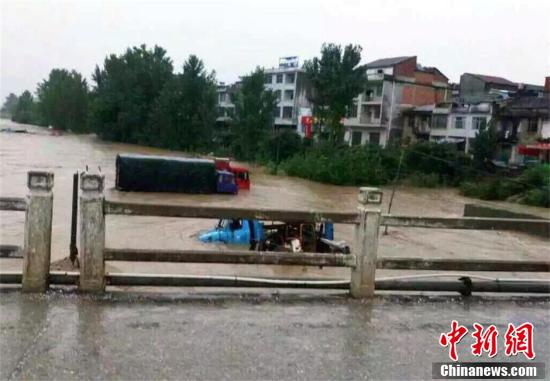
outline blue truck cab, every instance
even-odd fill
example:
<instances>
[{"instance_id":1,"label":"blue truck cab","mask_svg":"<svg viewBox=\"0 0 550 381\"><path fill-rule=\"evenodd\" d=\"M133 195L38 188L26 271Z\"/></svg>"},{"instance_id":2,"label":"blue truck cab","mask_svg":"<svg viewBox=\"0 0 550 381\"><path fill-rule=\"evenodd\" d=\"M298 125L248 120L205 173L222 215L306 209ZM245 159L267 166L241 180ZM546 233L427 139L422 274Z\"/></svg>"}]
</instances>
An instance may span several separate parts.
<instances>
[{"instance_id":1,"label":"blue truck cab","mask_svg":"<svg viewBox=\"0 0 550 381\"><path fill-rule=\"evenodd\" d=\"M231 172L223 170L216 171L217 176L217 180L216 189L217 193L221 193L238 194L238 186L235 179L235 175Z\"/></svg>"},{"instance_id":2,"label":"blue truck cab","mask_svg":"<svg viewBox=\"0 0 550 381\"><path fill-rule=\"evenodd\" d=\"M263 223L257 220L235 219L223 219L218 222L218 226L214 229L199 235L199 240L203 242L219 242L229 244L236 244L249 245L253 242L257 242L265 239Z\"/></svg>"}]
</instances>

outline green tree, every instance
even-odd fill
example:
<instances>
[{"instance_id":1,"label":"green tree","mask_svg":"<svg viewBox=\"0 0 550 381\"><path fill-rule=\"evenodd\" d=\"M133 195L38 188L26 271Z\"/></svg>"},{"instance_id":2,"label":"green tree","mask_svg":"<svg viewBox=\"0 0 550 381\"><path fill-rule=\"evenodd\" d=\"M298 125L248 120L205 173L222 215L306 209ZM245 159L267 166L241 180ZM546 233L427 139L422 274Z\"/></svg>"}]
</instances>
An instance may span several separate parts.
<instances>
[{"instance_id":1,"label":"green tree","mask_svg":"<svg viewBox=\"0 0 550 381\"><path fill-rule=\"evenodd\" d=\"M17 106L18 101L18 97L14 93L10 93L6 98L4 104L2 105L1 112L2 114L6 114L10 116L12 116L14 113Z\"/></svg>"},{"instance_id":2,"label":"green tree","mask_svg":"<svg viewBox=\"0 0 550 381\"><path fill-rule=\"evenodd\" d=\"M19 123L30 124L36 122L35 109L35 104L33 96L28 90L25 90L18 98L17 104L12 115L12 120Z\"/></svg>"},{"instance_id":3,"label":"green tree","mask_svg":"<svg viewBox=\"0 0 550 381\"><path fill-rule=\"evenodd\" d=\"M103 69L96 67L91 79L95 82L90 110L90 126L103 138L116 141L140 143L152 140L147 135L149 117L156 100L167 81L171 80L173 68L172 62L163 48L156 46L152 49L148 49L144 44L139 47L128 48L125 53L119 56L111 55L105 59Z\"/></svg>"},{"instance_id":4,"label":"green tree","mask_svg":"<svg viewBox=\"0 0 550 381\"><path fill-rule=\"evenodd\" d=\"M310 99L314 106L314 115L321 121L321 125L326 128L332 142L339 143L343 141L344 131L342 120L345 116L348 108L354 98L363 91L367 82L366 65L360 65L362 48L358 45L346 45L343 50L340 45L324 43L321 49L321 58L316 57L304 63L304 68L312 86L312 92Z\"/></svg>"},{"instance_id":5,"label":"green tree","mask_svg":"<svg viewBox=\"0 0 550 381\"><path fill-rule=\"evenodd\" d=\"M53 69L50 73L48 79L39 84L37 90L38 106L42 119L46 124L62 130L85 131L88 107L88 87L86 81L79 72L62 69Z\"/></svg>"},{"instance_id":6,"label":"green tree","mask_svg":"<svg viewBox=\"0 0 550 381\"><path fill-rule=\"evenodd\" d=\"M496 151L498 139L496 130L495 119L492 119L486 127L482 126L477 133L475 138L472 143L471 151L473 156L473 164L479 168L484 168L487 161L492 159Z\"/></svg>"},{"instance_id":7,"label":"green tree","mask_svg":"<svg viewBox=\"0 0 550 381\"><path fill-rule=\"evenodd\" d=\"M264 144L262 151L265 156L265 159L276 164L278 164L294 155L298 154L303 150L302 139L297 133L292 130L286 129L281 129L270 134Z\"/></svg>"},{"instance_id":8,"label":"green tree","mask_svg":"<svg viewBox=\"0 0 550 381\"><path fill-rule=\"evenodd\" d=\"M234 119L231 127L234 139L233 144L234 153L238 157L247 160L251 160L255 158L266 139L270 130L273 126L273 111L276 105L276 97L270 90L266 90L264 86L265 78L263 70L257 68L254 72L242 78L239 90L232 97L232 101L235 105L235 110Z\"/></svg>"},{"instance_id":9,"label":"green tree","mask_svg":"<svg viewBox=\"0 0 550 381\"><path fill-rule=\"evenodd\" d=\"M206 72L203 62L192 54L184 64L182 74L178 74L166 83L152 111L150 120L149 137L153 138L150 143L173 149L185 149L194 150L208 146L211 142L216 118L216 87L215 74Z\"/></svg>"}]
</instances>

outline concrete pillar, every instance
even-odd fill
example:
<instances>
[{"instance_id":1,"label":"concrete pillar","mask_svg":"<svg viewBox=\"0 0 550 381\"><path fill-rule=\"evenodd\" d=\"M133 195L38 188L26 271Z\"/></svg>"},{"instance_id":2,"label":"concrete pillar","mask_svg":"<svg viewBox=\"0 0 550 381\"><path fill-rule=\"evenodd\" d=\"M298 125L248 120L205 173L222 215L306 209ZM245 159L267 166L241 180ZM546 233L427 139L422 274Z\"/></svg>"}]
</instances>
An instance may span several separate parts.
<instances>
[{"instance_id":1,"label":"concrete pillar","mask_svg":"<svg viewBox=\"0 0 550 381\"><path fill-rule=\"evenodd\" d=\"M24 233L24 262L22 276L22 288L23 292L44 292L48 289L50 265L53 200L53 195L52 190L54 182L54 174L50 172L29 171L28 174L27 184L29 191L27 198L27 203Z\"/></svg>"},{"instance_id":2,"label":"concrete pillar","mask_svg":"<svg viewBox=\"0 0 550 381\"><path fill-rule=\"evenodd\" d=\"M81 173L80 182L81 195L79 204L80 214L80 243L79 247L80 259L80 267L79 290L91 292L103 292L105 288L104 263L105 229L105 221L103 209L104 195L103 196L104 182L104 175L92 174L85 172Z\"/></svg>"},{"instance_id":3,"label":"concrete pillar","mask_svg":"<svg viewBox=\"0 0 550 381\"><path fill-rule=\"evenodd\" d=\"M374 296L376 263L377 259L378 241L382 198L383 194L378 188L372 188L362 187L359 191L358 199L359 205L358 209L359 223L356 227L355 236L355 255L357 259L356 267L352 269L351 274L350 293L353 298L369 297Z\"/></svg>"}]
</instances>

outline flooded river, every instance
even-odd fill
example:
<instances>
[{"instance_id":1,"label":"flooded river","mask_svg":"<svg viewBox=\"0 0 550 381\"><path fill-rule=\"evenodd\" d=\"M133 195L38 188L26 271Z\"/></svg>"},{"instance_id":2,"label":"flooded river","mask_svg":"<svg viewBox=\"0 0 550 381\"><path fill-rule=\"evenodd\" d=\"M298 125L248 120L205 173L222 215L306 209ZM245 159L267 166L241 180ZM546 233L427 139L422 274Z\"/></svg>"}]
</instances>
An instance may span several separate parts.
<instances>
[{"instance_id":1,"label":"flooded river","mask_svg":"<svg viewBox=\"0 0 550 381\"><path fill-rule=\"evenodd\" d=\"M114 191L115 158L118 153L127 152L150 154L185 155L181 153L133 145L102 142L93 135L72 135L52 136L47 129L17 124L1 119L0 128L24 128L30 133L0 133L0 195L5 196L22 196L26 194L26 178L28 170L49 170L55 173L52 260L56 267L69 253L72 177L74 172L89 168L100 167L106 178L106 198L133 201L225 206L352 211L356 208L357 187L331 186L289 177L268 175L259 167L251 166L252 190L242 192L237 196L140 193L126 193ZM548 250L546 241L520 233L503 232L413 229L392 229L388 235L381 236L379 256L458 257L516 259L547 259ZM107 216L107 247L180 249L205 248L196 238L198 232L214 227L215 221L209 220ZM295 276L319 272L328 276L343 276L347 270L305 268L277 266L247 266L187 264L131 263L108 264L108 271L176 272L190 274L203 274L207 273L248 275L262 273L266 275ZM398 188L391 212L395 214L440 216L461 216L466 199L458 195L456 190L433 190L409 188ZM24 213L0 212L0 243L22 245ZM336 226L336 238L353 242L353 232L351 226ZM1 259L0 265L5 269L20 269L20 260ZM385 188L384 209L389 201L390 190ZM547 212L537 209L538 214Z\"/></svg>"}]
</instances>

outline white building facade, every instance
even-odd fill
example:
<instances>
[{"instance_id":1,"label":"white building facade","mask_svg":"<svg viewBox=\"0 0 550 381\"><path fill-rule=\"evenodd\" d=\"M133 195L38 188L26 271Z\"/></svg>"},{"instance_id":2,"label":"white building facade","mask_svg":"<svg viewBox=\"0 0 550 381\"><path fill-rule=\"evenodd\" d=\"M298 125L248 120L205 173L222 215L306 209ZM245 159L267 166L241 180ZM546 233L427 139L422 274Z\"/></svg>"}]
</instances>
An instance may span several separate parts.
<instances>
[{"instance_id":1,"label":"white building facade","mask_svg":"<svg viewBox=\"0 0 550 381\"><path fill-rule=\"evenodd\" d=\"M301 121L303 116L311 116L311 104L307 98L308 85L304 70L299 67L298 57L284 57L279 60L279 65L277 68L265 69L265 88L273 91L277 98L277 105L274 111L274 122L275 128L289 128L294 130L298 133L303 136L305 131Z\"/></svg>"},{"instance_id":2,"label":"white building facade","mask_svg":"<svg viewBox=\"0 0 550 381\"><path fill-rule=\"evenodd\" d=\"M298 57L284 57L279 60L279 66L276 68L265 69L265 88L274 92L277 98L277 105L274 111L274 128L288 128L294 130L303 137L305 133L305 128L301 122L303 116L312 116L312 107L307 97L308 86L306 77L303 69L298 66ZM234 111L234 105L231 101L231 94L238 89L239 81L235 84L231 85L227 85L220 83L217 88L218 98L218 113L217 122L226 124L231 121L231 117Z\"/></svg>"},{"instance_id":3,"label":"white building facade","mask_svg":"<svg viewBox=\"0 0 550 381\"><path fill-rule=\"evenodd\" d=\"M464 152L469 153L471 144L471 140L475 138L480 129L486 128L490 121L492 116L492 106L488 103L479 103L481 104L456 106L449 109L446 114L442 109L438 113L435 109L431 117L430 130L430 140L435 142L444 141L458 143L464 143Z\"/></svg>"},{"instance_id":4,"label":"white building facade","mask_svg":"<svg viewBox=\"0 0 550 381\"><path fill-rule=\"evenodd\" d=\"M345 127L345 141L351 145L355 145L371 143L386 146L389 141L403 137L402 121L403 117L403 111L419 106L434 104L450 99L451 91L448 79L436 67L424 67L418 64L415 56L406 56L402 57L385 58L370 62L366 65L367 83L365 91L358 95L348 109L348 114L343 123Z\"/></svg>"}]
</instances>

